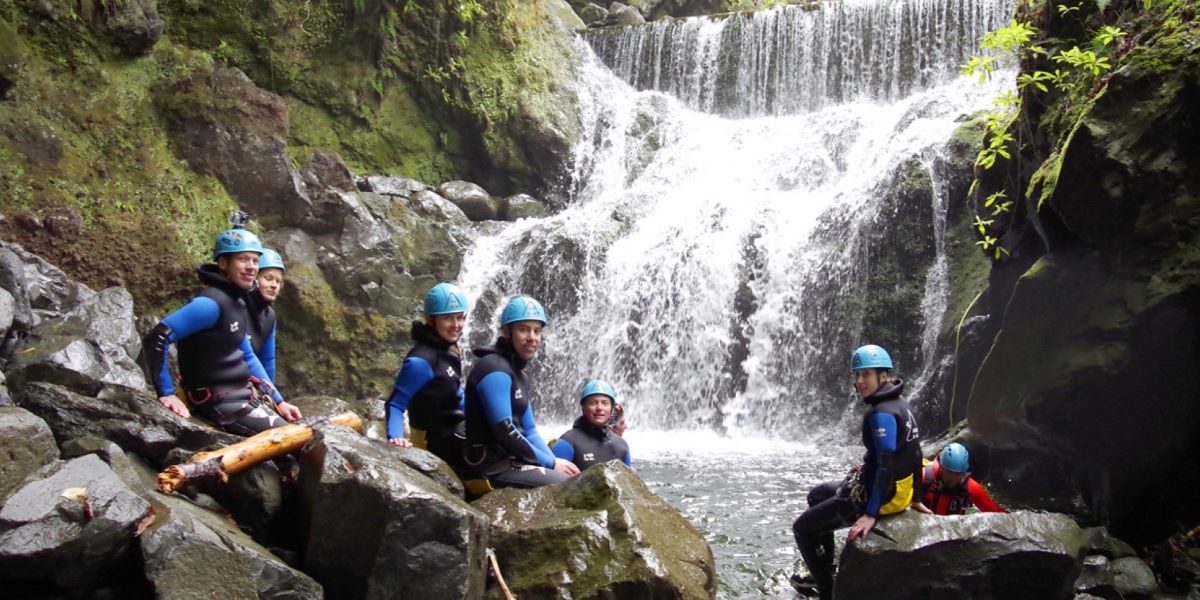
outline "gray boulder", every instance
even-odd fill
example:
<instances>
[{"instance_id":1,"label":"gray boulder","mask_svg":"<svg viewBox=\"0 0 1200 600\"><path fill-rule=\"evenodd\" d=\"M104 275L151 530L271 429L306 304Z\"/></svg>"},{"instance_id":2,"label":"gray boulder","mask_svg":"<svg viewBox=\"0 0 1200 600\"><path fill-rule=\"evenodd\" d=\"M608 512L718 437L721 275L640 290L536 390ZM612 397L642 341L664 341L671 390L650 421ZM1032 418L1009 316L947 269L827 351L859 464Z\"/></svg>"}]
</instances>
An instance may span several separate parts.
<instances>
[{"instance_id":1,"label":"gray boulder","mask_svg":"<svg viewBox=\"0 0 1200 600\"><path fill-rule=\"evenodd\" d=\"M645 20L642 14L635 8L615 2L609 8L610 15L617 25L634 26L645 24Z\"/></svg>"},{"instance_id":2,"label":"gray boulder","mask_svg":"<svg viewBox=\"0 0 1200 600\"><path fill-rule=\"evenodd\" d=\"M16 314L16 302L11 293L0 287L0 337L5 336L13 324Z\"/></svg>"},{"instance_id":3,"label":"gray boulder","mask_svg":"<svg viewBox=\"0 0 1200 600\"><path fill-rule=\"evenodd\" d=\"M492 543L507 583L517 597L600 598L713 598L716 593L715 562L710 548L697 529L667 502L652 493L631 469L616 461L588 469L567 483L530 490L503 489L489 493L473 505L492 519Z\"/></svg>"},{"instance_id":4,"label":"gray boulder","mask_svg":"<svg viewBox=\"0 0 1200 600\"><path fill-rule=\"evenodd\" d=\"M546 207L542 202L531 196L526 194L517 194L505 198L502 204L501 219L507 221L515 221L522 218L534 218L541 217L546 215Z\"/></svg>"},{"instance_id":5,"label":"gray boulder","mask_svg":"<svg viewBox=\"0 0 1200 600\"><path fill-rule=\"evenodd\" d=\"M242 207L258 216L265 228L299 224L309 212L311 203L299 173L292 166L287 151L288 120L287 107L282 98L258 87L240 70L233 68L220 68L212 71L203 71L161 92L157 101L166 118L175 153L198 172L215 176Z\"/></svg>"},{"instance_id":6,"label":"gray boulder","mask_svg":"<svg viewBox=\"0 0 1200 600\"><path fill-rule=\"evenodd\" d=\"M304 570L323 583L331 598L482 598L485 588L485 550L488 545L488 519L428 477L414 471L396 459L396 448L341 428L333 427L322 430L322 440L301 457L303 501L309 518Z\"/></svg>"},{"instance_id":7,"label":"gray boulder","mask_svg":"<svg viewBox=\"0 0 1200 600\"><path fill-rule=\"evenodd\" d=\"M313 154L309 163L303 170L301 175L311 195L330 188L342 191L352 191L356 189L352 173L337 153L323 149L317 149Z\"/></svg>"},{"instance_id":8,"label":"gray boulder","mask_svg":"<svg viewBox=\"0 0 1200 600\"><path fill-rule=\"evenodd\" d=\"M132 56L147 54L164 33L165 23L159 16L157 10L157 0L127 0L120 2L81 2L82 17L125 53Z\"/></svg>"},{"instance_id":9,"label":"gray boulder","mask_svg":"<svg viewBox=\"0 0 1200 600\"><path fill-rule=\"evenodd\" d=\"M545 13L555 20L559 28L575 31L584 29L585 25L581 19L576 14L567 0L541 0L545 6Z\"/></svg>"},{"instance_id":10,"label":"gray boulder","mask_svg":"<svg viewBox=\"0 0 1200 600\"><path fill-rule=\"evenodd\" d=\"M443 183L437 189L437 193L450 201L461 209L471 221L477 221L496 220L499 215L499 203L482 187L474 183L456 180Z\"/></svg>"},{"instance_id":11,"label":"gray boulder","mask_svg":"<svg viewBox=\"0 0 1200 600\"><path fill-rule=\"evenodd\" d=\"M240 531L236 525L222 516L199 507L179 496L154 495L162 514L158 524L147 531L141 538L141 549L145 575L152 583L159 598L179 599L232 598L283 600L322 599L324 595L321 585L306 575L288 566Z\"/></svg>"},{"instance_id":12,"label":"gray boulder","mask_svg":"<svg viewBox=\"0 0 1200 600\"><path fill-rule=\"evenodd\" d=\"M607 10L601 6L589 2L578 10L578 14L581 19L586 25L590 26L594 24L600 25L608 18L609 14Z\"/></svg>"},{"instance_id":13,"label":"gray boulder","mask_svg":"<svg viewBox=\"0 0 1200 600\"><path fill-rule=\"evenodd\" d=\"M865 541L847 545L841 556L834 596L859 600L884 599L890 600L971 598L979 600L1021 598L1070 598L1085 550L1086 534L1066 515L1047 513L983 513L964 516L932 516L909 511L900 515L884 519L877 525L896 542L874 534Z\"/></svg>"},{"instance_id":14,"label":"gray boulder","mask_svg":"<svg viewBox=\"0 0 1200 600\"><path fill-rule=\"evenodd\" d=\"M0 407L14 406L14 403L9 392L7 384L7 379L3 372L0 372Z\"/></svg>"},{"instance_id":15,"label":"gray boulder","mask_svg":"<svg viewBox=\"0 0 1200 600\"><path fill-rule=\"evenodd\" d=\"M1154 573L1144 561L1136 557L1126 557L1116 559L1111 562L1111 568L1114 588L1121 598L1128 600L1149 600L1159 589L1158 583Z\"/></svg>"},{"instance_id":16,"label":"gray boulder","mask_svg":"<svg viewBox=\"0 0 1200 600\"><path fill-rule=\"evenodd\" d=\"M358 183L358 190L366 192L371 192L382 195L408 198L418 192L425 190L432 190L431 186L416 180L395 176L372 175L361 178Z\"/></svg>"},{"instance_id":17,"label":"gray boulder","mask_svg":"<svg viewBox=\"0 0 1200 600\"><path fill-rule=\"evenodd\" d=\"M0 511L0 571L18 580L47 580L61 588L86 588L93 585L104 575L129 560L134 541L156 518L149 503L131 489L96 455L90 454L67 462L56 473L28 484L11 496Z\"/></svg>"},{"instance_id":18,"label":"gray boulder","mask_svg":"<svg viewBox=\"0 0 1200 600\"><path fill-rule=\"evenodd\" d=\"M0 456L5 457L0 462L0 506L9 494L23 486L28 476L58 459L59 455L52 432L44 421L28 411L15 407L0 407Z\"/></svg>"},{"instance_id":19,"label":"gray boulder","mask_svg":"<svg viewBox=\"0 0 1200 600\"><path fill-rule=\"evenodd\" d=\"M1115 589L1113 585L1113 575L1109 559L1102 555L1090 555L1085 558L1082 564L1081 571L1074 585L1074 589L1077 594L1086 594L1103 598L1117 598Z\"/></svg>"},{"instance_id":20,"label":"gray boulder","mask_svg":"<svg viewBox=\"0 0 1200 600\"><path fill-rule=\"evenodd\" d=\"M1087 536L1087 548L1089 554L1099 554L1113 560L1120 558L1137 556L1137 552L1130 544L1112 536L1106 527L1092 527L1084 530Z\"/></svg>"},{"instance_id":21,"label":"gray boulder","mask_svg":"<svg viewBox=\"0 0 1200 600\"><path fill-rule=\"evenodd\" d=\"M199 423L184 419L164 408L148 392L120 389L106 390L97 397L87 397L53 384L35 382L27 385L17 393L16 400L19 405L46 420L59 444L78 438L92 437L112 440L126 450L147 458L161 467L172 450L179 449L190 452L231 444L243 439Z\"/></svg>"},{"instance_id":22,"label":"gray boulder","mask_svg":"<svg viewBox=\"0 0 1200 600\"><path fill-rule=\"evenodd\" d=\"M433 221L463 225L470 221L460 207L430 190L415 192L410 198L409 205L415 213Z\"/></svg>"}]
</instances>

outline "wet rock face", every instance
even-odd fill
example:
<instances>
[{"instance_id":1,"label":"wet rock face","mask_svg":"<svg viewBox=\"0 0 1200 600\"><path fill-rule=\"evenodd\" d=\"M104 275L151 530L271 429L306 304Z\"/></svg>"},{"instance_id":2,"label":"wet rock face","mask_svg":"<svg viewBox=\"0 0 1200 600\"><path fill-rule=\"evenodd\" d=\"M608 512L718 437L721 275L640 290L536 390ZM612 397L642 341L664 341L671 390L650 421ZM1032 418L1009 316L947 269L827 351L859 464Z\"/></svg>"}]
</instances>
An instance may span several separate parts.
<instances>
[{"instance_id":1,"label":"wet rock face","mask_svg":"<svg viewBox=\"0 0 1200 600\"><path fill-rule=\"evenodd\" d=\"M697 530L664 500L652 494L641 480L623 464L612 462L589 469L565 484L530 490L503 489L490 493L473 504L492 519L492 543L507 583L517 597L626 598L713 598L716 592L715 564L710 548Z\"/></svg>"},{"instance_id":2,"label":"wet rock face","mask_svg":"<svg viewBox=\"0 0 1200 600\"><path fill-rule=\"evenodd\" d=\"M107 571L129 558L128 553L136 539L156 518L152 506L133 491L96 455L87 455L67 462L55 474L28 484L11 496L0 510L0 571L16 579L49 581L61 588L86 588L92 585Z\"/></svg>"},{"instance_id":3,"label":"wet rock face","mask_svg":"<svg viewBox=\"0 0 1200 600\"><path fill-rule=\"evenodd\" d=\"M159 94L158 103L166 115L175 153L199 173L215 175L240 205L263 220L263 226L296 225L307 215L311 204L300 175L292 166L286 151L288 127L287 108L281 97L257 87L241 70L223 67L212 72L200 73Z\"/></svg>"},{"instance_id":4,"label":"wet rock face","mask_svg":"<svg viewBox=\"0 0 1200 600\"><path fill-rule=\"evenodd\" d=\"M13 407L0 407L0 506L8 495L23 486L27 477L41 468L58 459L59 453L49 426L41 419L24 409Z\"/></svg>"},{"instance_id":5,"label":"wet rock face","mask_svg":"<svg viewBox=\"0 0 1200 600\"><path fill-rule=\"evenodd\" d=\"M982 513L964 516L932 516L909 511L898 516L882 519L878 524L895 542L874 534L865 541L848 545L841 555L834 596L859 600L948 599L1070 598L1085 549L1086 534L1067 516L1049 513Z\"/></svg>"},{"instance_id":6,"label":"wet rock face","mask_svg":"<svg viewBox=\"0 0 1200 600\"><path fill-rule=\"evenodd\" d=\"M301 460L303 497L308 521L309 540L305 553L305 570L323 584L331 598L483 598L485 586L485 550L488 545L488 519L430 478L411 469L396 459L396 448L335 427L323 430L323 441L314 444Z\"/></svg>"}]
</instances>

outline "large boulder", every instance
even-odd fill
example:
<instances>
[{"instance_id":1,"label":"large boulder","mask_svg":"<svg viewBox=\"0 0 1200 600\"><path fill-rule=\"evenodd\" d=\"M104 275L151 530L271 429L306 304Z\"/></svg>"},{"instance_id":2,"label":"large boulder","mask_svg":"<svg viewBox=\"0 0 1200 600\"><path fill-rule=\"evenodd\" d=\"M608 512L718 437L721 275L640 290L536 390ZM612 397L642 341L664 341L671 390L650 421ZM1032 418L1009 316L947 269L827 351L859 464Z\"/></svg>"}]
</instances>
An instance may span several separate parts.
<instances>
[{"instance_id":1,"label":"large boulder","mask_svg":"<svg viewBox=\"0 0 1200 600\"><path fill-rule=\"evenodd\" d=\"M397 449L383 442L367 439L349 430L333 427L322 430L322 440L313 444L301 458L303 499L308 518L308 539L303 568L323 584L332 598L482 598L485 586L485 550L488 546L488 519L432 479L413 470L397 460Z\"/></svg>"},{"instance_id":2,"label":"large boulder","mask_svg":"<svg viewBox=\"0 0 1200 600\"><path fill-rule=\"evenodd\" d=\"M293 167L287 151L288 117L287 107L282 98L258 87L240 70L233 68L219 68L212 71L202 71L162 91L157 98L161 111L165 114L175 153L197 171L217 177L232 197L247 210L259 216L264 226L297 225L308 214L311 204L299 172Z\"/></svg>"},{"instance_id":3,"label":"large boulder","mask_svg":"<svg viewBox=\"0 0 1200 600\"><path fill-rule=\"evenodd\" d=\"M964 516L933 516L910 511L881 521L876 525L892 539L876 534L863 541L847 545L841 556L834 596L859 600L885 599L889 600L973 598L979 600L1021 598L1070 598L1086 547L1087 535L1067 516L1050 513L982 513Z\"/></svg>"},{"instance_id":4,"label":"large boulder","mask_svg":"<svg viewBox=\"0 0 1200 600\"><path fill-rule=\"evenodd\" d=\"M0 510L0 571L6 579L46 581L61 589L87 589L130 559L136 539L155 519L155 513L150 504L130 488L96 455L91 454L65 462L58 471L43 479L31 482L11 496Z\"/></svg>"},{"instance_id":5,"label":"large boulder","mask_svg":"<svg viewBox=\"0 0 1200 600\"><path fill-rule=\"evenodd\" d=\"M5 457L0 462L0 506L9 494L23 486L28 476L58 459L59 455L52 432L44 421L28 411L15 407L0 407L0 456Z\"/></svg>"},{"instance_id":6,"label":"large boulder","mask_svg":"<svg viewBox=\"0 0 1200 600\"><path fill-rule=\"evenodd\" d=\"M517 597L620 598L713 598L717 592L714 556L702 535L667 502L653 494L628 466L615 462L591 468L565 484L529 490L503 489L490 493L473 504L492 519L492 542L507 583Z\"/></svg>"},{"instance_id":7,"label":"large boulder","mask_svg":"<svg viewBox=\"0 0 1200 600\"><path fill-rule=\"evenodd\" d=\"M28 384L18 393L16 399L19 405L44 419L49 425L60 445L76 438L92 437L112 440L126 450L147 458L158 465L164 464L172 450L179 449L192 452L238 442L241 438L193 421L184 419L164 408L147 392L117 389L107 390L97 397L84 396L60 386L39 382Z\"/></svg>"},{"instance_id":8,"label":"large boulder","mask_svg":"<svg viewBox=\"0 0 1200 600\"><path fill-rule=\"evenodd\" d=\"M133 56L147 54L164 33L165 23L158 15L157 0L125 0L118 2L80 2L81 16L127 54Z\"/></svg>"},{"instance_id":9,"label":"large boulder","mask_svg":"<svg viewBox=\"0 0 1200 600\"><path fill-rule=\"evenodd\" d=\"M433 189L428 185L416 180L397 176L375 175L369 175L360 179L357 186L360 191L369 192L389 196L399 196L407 198L420 191Z\"/></svg>"},{"instance_id":10,"label":"large boulder","mask_svg":"<svg viewBox=\"0 0 1200 600\"><path fill-rule=\"evenodd\" d=\"M437 189L437 193L450 201L461 209L471 221L478 221L495 220L499 218L500 204L485 189L478 185L470 182L457 180L443 183Z\"/></svg>"},{"instance_id":11,"label":"large boulder","mask_svg":"<svg viewBox=\"0 0 1200 600\"><path fill-rule=\"evenodd\" d=\"M514 221L524 218L533 218L545 216L547 211L545 206L542 202L531 196L526 194L518 194L507 197L503 201L501 206L500 219L508 221Z\"/></svg>"}]
</instances>

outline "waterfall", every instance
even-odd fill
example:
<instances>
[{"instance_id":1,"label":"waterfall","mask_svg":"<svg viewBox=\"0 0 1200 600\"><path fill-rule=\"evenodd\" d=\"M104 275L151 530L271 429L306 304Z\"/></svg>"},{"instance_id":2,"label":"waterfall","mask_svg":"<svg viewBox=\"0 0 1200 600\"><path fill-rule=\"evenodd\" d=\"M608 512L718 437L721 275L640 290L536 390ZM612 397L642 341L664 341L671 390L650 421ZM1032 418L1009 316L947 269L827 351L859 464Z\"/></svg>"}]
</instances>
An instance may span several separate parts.
<instances>
[{"instance_id":1,"label":"waterfall","mask_svg":"<svg viewBox=\"0 0 1200 600\"><path fill-rule=\"evenodd\" d=\"M1006 23L1012 14L1011 2L946 0L843 0L823 3L814 8L789 7L716 19L659 20L643 27L608 28L584 34L599 56L617 75L638 89L667 92L693 109L731 116L785 115L816 110L831 104L855 101L894 101L954 78L982 35Z\"/></svg>"},{"instance_id":2,"label":"waterfall","mask_svg":"<svg viewBox=\"0 0 1200 600\"><path fill-rule=\"evenodd\" d=\"M847 359L854 346L872 340L914 358L900 368L919 382L934 356L946 295L945 197L933 165L961 115L987 108L1003 84L982 85L952 73L989 25L1011 11L1011 0L940 0L852 2L848 0L813 10L785 9L721 20L696 19L590 34L581 43L579 90L583 132L574 150L572 202L558 215L493 226L479 236L465 258L459 282L475 302L467 332L472 344L491 342L503 298L516 292L532 294L547 306L550 321L542 350L532 366L540 416L565 421L578 411L577 394L585 377L603 377L614 385L634 425L796 436L820 435L858 408L851 400ZM917 176L933 176L933 193L923 197L919 238L936 251L929 261L882 277L919 286L915 339L865 340L864 324L880 274L871 264L890 225L902 182Z\"/></svg>"}]
</instances>

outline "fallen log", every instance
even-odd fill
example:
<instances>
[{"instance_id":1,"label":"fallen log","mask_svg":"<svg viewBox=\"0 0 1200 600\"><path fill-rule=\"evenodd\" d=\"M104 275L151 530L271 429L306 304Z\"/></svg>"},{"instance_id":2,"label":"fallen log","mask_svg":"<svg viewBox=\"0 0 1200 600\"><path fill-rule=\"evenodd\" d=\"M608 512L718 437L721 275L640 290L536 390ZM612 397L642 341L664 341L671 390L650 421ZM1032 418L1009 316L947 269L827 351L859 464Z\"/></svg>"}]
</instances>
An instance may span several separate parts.
<instances>
[{"instance_id":1,"label":"fallen log","mask_svg":"<svg viewBox=\"0 0 1200 600\"><path fill-rule=\"evenodd\" d=\"M328 418L310 418L261 432L242 441L217 450L197 453L184 463L168 467L158 474L158 491L169 494L186 484L207 480L216 480L227 482L229 477L264 461L276 458L297 450L313 438L314 427L329 423L354 429L361 433L366 429L362 419L353 412L347 412Z\"/></svg>"}]
</instances>

